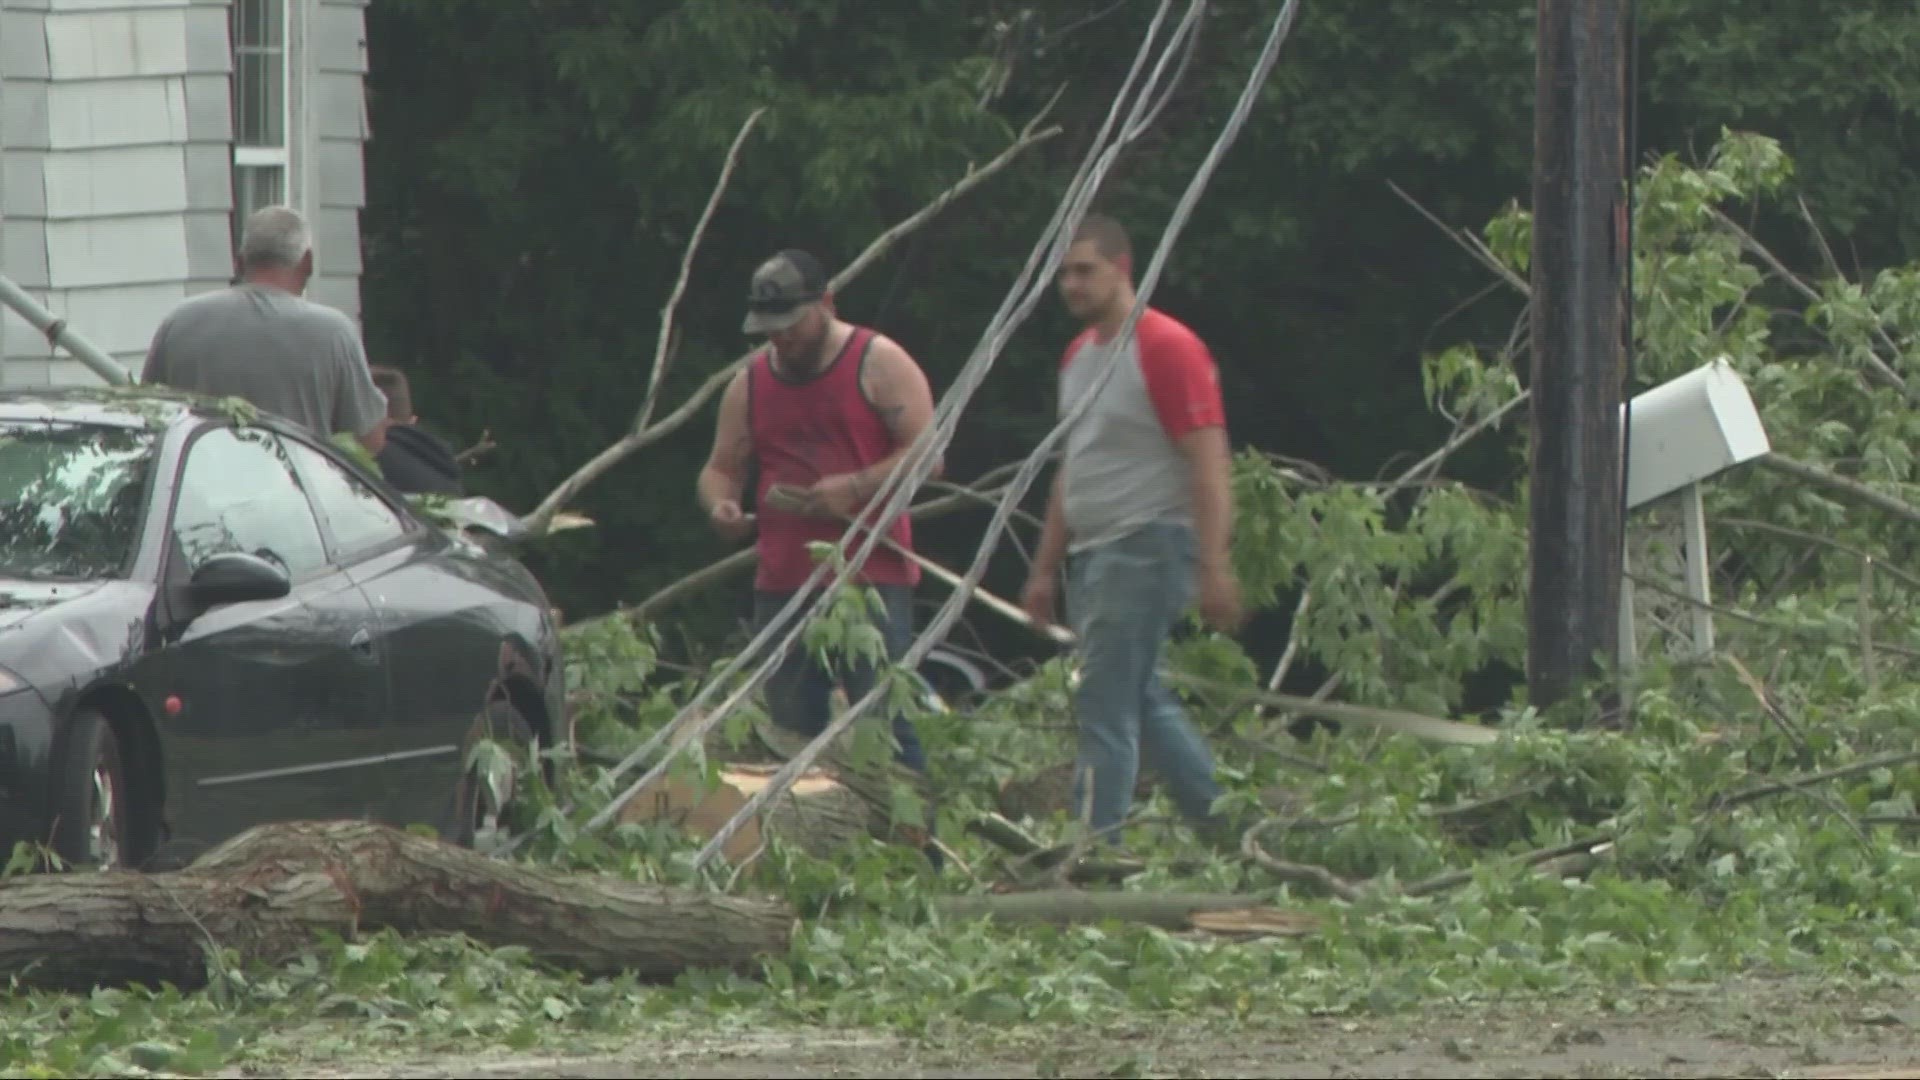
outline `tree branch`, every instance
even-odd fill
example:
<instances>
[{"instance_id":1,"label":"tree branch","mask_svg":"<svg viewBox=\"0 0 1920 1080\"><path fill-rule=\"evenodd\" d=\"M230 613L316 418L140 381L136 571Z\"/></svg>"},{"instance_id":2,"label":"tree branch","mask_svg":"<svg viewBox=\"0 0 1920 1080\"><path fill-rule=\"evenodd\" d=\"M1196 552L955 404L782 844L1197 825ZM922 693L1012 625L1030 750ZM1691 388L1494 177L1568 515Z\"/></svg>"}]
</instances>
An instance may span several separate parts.
<instances>
[{"instance_id":1,"label":"tree branch","mask_svg":"<svg viewBox=\"0 0 1920 1080\"><path fill-rule=\"evenodd\" d=\"M1219 683L1175 670L1165 674L1168 681L1195 689L1278 708L1367 725L1433 741L1458 745L1480 746L1497 742L1502 733L1497 729L1388 708L1336 702ZM1064 646L1070 647L1078 640L1072 631L1056 624L1042 628L1020 607L976 585L971 590L972 598L997 613ZM881 536L881 543L909 558L935 578L956 589L966 587L962 576Z\"/></svg>"},{"instance_id":2,"label":"tree branch","mask_svg":"<svg viewBox=\"0 0 1920 1080\"><path fill-rule=\"evenodd\" d=\"M1525 296L1531 297L1530 284L1503 264L1480 238L1465 230L1455 230L1419 203L1391 180L1387 184L1394 192L1480 263ZM1818 290L1794 273L1750 232L1717 208L1712 213L1719 224L1731 232L1748 252L1759 258L1806 299L1816 302L1824 301ZM1920 398L1920 394L1878 354L1868 352L1867 365L1881 381L1913 398ZM1802 202L1801 209L1830 266L1838 277L1838 268L1810 213ZM1876 316L1873 334L1881 346L1898 356L1901 350Z\"/></svg>"},{"instance_id":3,"label":"tree branch","mask_svg":"<svg viewBox=\"0 0 1920 1080\"><path fill-rule=\"evenodd\" d=\"M490 429L485 429L477 442L456 454L455 459L456 463L464 466L470 464L489 451L496 448L497 444L492 437Z\"/></svg>"},{"instance_id":4,"label":"tree branch","mask_svg":"<svg viewBox=\"0 0 1920 1080\"><path fill-rule=\"evenodd\" d=\"M1454 230L1392 181L1388 181L1388 186L1397 195L1438 228L1476 260L1514 288L1523 296L1531 297L1530 283L1500 261L1484 242L1467 230Z\"/></svg>"},{"instance_id":5,"label":"tree branch","mask_svg":"<svg viewBox=\"0 0 1920 1080\"><path fill-rule=\"evenodd\" d=\"M1426 897L1470 883L1476 871L1469 869L1445 871L1402 887L1377 879L1351 881L1321 866L1280 861L1264 850L1260 842L1261 834L1291 822L1285 818L1269 818L1253 825L1242 837L1242 853L1251 861L1289 881L1317 886L1350 903L1372 896L1415 898ZM1748 803L1885 768L1893 768L1920 759L1920 749L1886 753L1841 766L1760 784L1738 792L1716 792L1701 802L1693 817L1696 822ZM1497 856L1491 863L1534 867L1543 872L1562 874L1578 872L1612 849L1619 835L1610 829L1576 840L1509 856ZM1328 827L1347 823L1352 817L1326 821ZM1879 823L1869 817L1864 824Z\"/></svg>"},{"instance_id":6,"label":"tree branch","mask_svg":"<svg viewBox=\"0 0 1920 1080\"><path fill-rule=\"evenodd\" d=\"M1404 472L1391 483L1385 492L1389 496L1416 482L1425 473L1436 470L1457 450L1486 430L1497 425L1504 417L1530 399L1530 390L1521 390L1516 396L1471 424L1456 428L1443 445L1436 449Z\"/></svg>"},{"instance_id":7,"label":"tree branch","mask_svg":"<svg viewBox=\"0 0 1920 1080\"><path fill-rule=\"evenodd\" d=\"M1913 523L1920 524L1920 508L1881 492L1861 482L1838 474L1814 465L1775 453L1770 453L1755 460L1757 464L1831 490Z\"/></svg>"},{"instance_id":8,"label":"tree branch","mask_svg":"<svg viewBox=\"0 0 1920 1080\"><path fill-rule=\"evenodd\" d=\"M1268 853L1260 843L1261 834L1284 820L1275 818L1255 824L1243 834L1241 844L1242 854L1285 881L1316 886L1348 903L1358 902L1365 895L1363 887L1317 865L1297 863L1280 860Z\"/></svg>"},{"instance_id":9,"label":"tree branch","mask_svg":"<svg viewBox=\"0 0 1920 1080\"><path fill-rule=\"evenodd\" d=\"M1866 549L1823 535L1755 519L1736 517L1721 517L1708 520L1709 525L1716 528L1763 531L1802 541L1817 547L1827 547L1857 558L1878 560L1877 572L1886 573L1913 588L1920 589L1920 577L1893 565L1884 554L1878 555Z\"/></svg>"},{"instance_id":10,"label":"tree branch","mask_svg":"<svg viewBox=\"0 0 1920 1080\"><path fill-rule=\"evenodd\" d=\"M1444 443L1389 482L1384 489L1382 498L1390 498L1402 490L1421 482L1423 474L1437 471L1453 453L1528 400L1531 391L1523 390L1512 399L1470 424L1457 424ZM1311 587L1303 590L1293 616L1286 645L1266 687L1269 692L1276 692L1290 669L1303 640L1305 616L1310 606ZM1337 686L1337 676L1323 685L1311 700L1322 701ZM1402 583L1396 582L1395 596L1397 600ZM1263 706L1260 711L1264 716L1268 710Z\"/></svg>"},{"instance_id":11,"label":"tree branch","mask_svg":"<svg viewBox=\"0 0 1920 1080\"><path fill-rule=\"evenodd\" d=\"M1623 580L1648 588L1689 606L1780 634L1799 637L1805 640L1834 641L1831 636L1814 627L1800 627L1780 622L1739 609L1701 601L1672 586L1637 573L1628 572L1623 575ZM1882 643L1876 647L1881 651L1911 659L1920 659L1920 650Z\"/></svg>"},{"instance_id":12,"label":"tree branch","mask_svg":"<svg viewBox=\"0 0 1920 1080\"><path fill-rule=\"evenodd\" d=\"M1282 652L1266 685L1266 690L1274 692L1279 691L1297 656L1304 634L1305 617L1311 605L1312 591L1310 586L1303 588L1290 622L1288 638Z\"/></svg>"},{"instance_id":13,"label":"tree branch","mask_svg":"<svg viewBox=\"0 0 1920 1080\"><path fill-rule=\"evenodd\" d=\"M1828 271L1835 279L1844 279L1845 275L1810 208L1803 196L1796 196L1796 201L1802 217L1808 226L1812 237L1821 254Z\"/></svg>"},{"instance_id":14,"label":"tree branch","mask_svg":"<svg viewBox=\"0 0 1920 1080\"><path fill-rule=\"evenodd\" d=\"M1747 230L1724 213L1714 208L1712 213L1716 221L1734 235L1745 249L1763 261L1784 280L1807 299L1817 303L1825 301L1819 291L1793 272L1775 255ZM1870 369L1886 384L1909 395L1913 395L1905 379L1876 354L1869 352L1867 358ZM1875 338L1896 356L1900 353L1899 347L1888 334L1876 316L1874 326Z\"/></svg>"},{"instance_id":15,"label":"tree branch","mask_svg":"<svg viewBox=\"0 0 1920 1080\"><path fill-rule=\"evenodd\" d=\"M1779 781L1766 783L1735 793L1716 797L1709 804L1708 811L1725 810L1775 795L1834 780L1843 779L1884 768L1891 768L1920 760L1920 750L1905 750L1886 753L1834 768L1795 776Z\"/></svg>"},{"instance_id":16,"label":"tree branch","mask_svg":"<svg viewBox=\"0 0 1920 1080\"><path fill-rule=\"evenodd\" d=\"M633 426L634 431L645 430L656 406L663 377L670 360L670 345L674 339L673 332L674 313L688 283L695 254L734 170L741 150L748 135L767 110L764 106L754 110L742 125L729 149L721 171L686 248L676 282L663 308L647 392Z\"/></svg>"},{"instance_id":17,"label":"tree branch","mask_svg":"<svg viewBox=\"0 0 1920 1080\"><path fill-rule=\"evenodd\" d=\"M690 594L725 580L757 564L757 550L751 546L736 551L685 576L662 588L637 604L620 608L577 625L595 622L602 618L619 617L643 623L656 616L660 610ZM956 512L980 500L992 500L999 489L983 489L969 487L909 508L908 516L916 522L933 519ZM994 480L1018 467L1016 463L997 468L982 475L976 483Z\"/></svg>"},{"instance_id":18,"label":"tree branch","mask_svg":"<svg viewBox=\"0 0 1920 1080\"><path fill-rule=\"evenodd\" d=\"M690 276L691 266L710 220L732 176L745 140L766 111L764 106L754 110L743 123L730 146L707 202L685 249L679 274L663 308L647 390L631 430L637 432L646 430L657 400L673 337L673 318ZM548 532L554 515L564 508L585 486L625 455L610 457L604 451L556 487L523 522L530 535L540 535Z\"/></svg>"},{"instance_id":19,"label":"tree branch","mask_svg":"<svg viewBox=\"0 0 1920 1080\"><path fill-rule=\"evenodd\" d=\"M1274 708L1372 726L1428 740L1457 745L1487 745L1500 739L1500 730L1390 708L1326 701L1323 693L1308 697L1223 684L1174 670L1166 677L1176 684ZM1077 639L1071 630L1061 626L1040 627L1018 606L976 585L971 590L972 598L1011 621L1050 638L1057 644L1070 647ZM918 564L924 571L952 587L964 587L962 576L882 536L880 542ZM956 495L936 500L915 509L924 514L938 505L944 511L959 505L968 497Z\"/></svg>"},{"instance_id":20,"label":"tree branch","mask_svg":"<svg viewBox=\"0 0 1920 1080\"><path fill-rule=\"evenodd\" d=\"M590 459L551 492L525 521L530 535L546 532L554 514L563 508L591 483L634 453L668 437L691 420L714 394L718 393L755 354L750 350L708 377L686 401L659 420L647 422L652 392L634 428ZM1023 128L1017 139L982 168L970 168L962 178L921 209L874 239L865 250L830 280L829 291L840 291L906 236L927 224L951 203L993 176L1030 148L1059 134L1063 129L1056 125L1039 130L1038 125L1052 106L1052 101ZM663 326L662 343L668 337Z\"/></svg>"}]
</instances>

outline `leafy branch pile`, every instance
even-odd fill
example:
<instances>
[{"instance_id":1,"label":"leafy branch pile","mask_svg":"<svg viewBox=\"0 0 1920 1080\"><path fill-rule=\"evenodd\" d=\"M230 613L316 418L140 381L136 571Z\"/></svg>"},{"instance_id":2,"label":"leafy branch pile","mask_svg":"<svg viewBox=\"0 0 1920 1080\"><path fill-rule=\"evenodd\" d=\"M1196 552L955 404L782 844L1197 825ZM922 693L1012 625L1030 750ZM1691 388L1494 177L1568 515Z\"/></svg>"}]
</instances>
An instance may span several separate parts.
<instances>
[{"instance_id":1,"label":"leafy branch pile","mask_svg":"<svg viewBox=\"0 0 1920 1080\"><path fill-rule=\"evenodd\" d=\"M1214 743L1234 811L1260 820L1239 852L1204 848L1152 792L1102 875L1073 875L1082 844L1064 797L1073 750L1070 658L1061 656L1010 687L936 709L909 676L894 671L895 701L915 712L932 766L924 785L893 771L884 729L864 723L835 757L834 775L874 816L828 845L770 826L749 856L689 869L703 836L656 813L586 830L621 787L606 770L676 713L700 685L660 662L654 626L615 616L569 628L573 737L519 776L505 825L526 840L514 856L543 867L786 900L803 920L792 947L751 974L690 971L663 987L628 977L590 981L460 939L379 935L322 943L295 965L262 971L215 961L208 990L19 996L0 1022L0 1056L10 1068L64 1075L139 1066L192 1072L244 1054L264 1063L292 1050L275 1029L296 1025L308 1052L323 1037L421 1049L480 1040L521 1047L677 1023L764 1028L785 1023L881 1025L934 1036L974 1022L1083 1021L1147 1011L1252 1015L1394 1009L1427 1002L1582 989L1626 999L1636 985L1800 969L1861 981L1915 971L1920 865L1912 843L1920 753L1913 748L1917 510L1920 267L1850 281L1837 268L1797 275L1757 237L1794 232L1809 251L1827 249L1791 195L1791 161L1769 139L1728 133L1699 167L1668 157L1647 167L1636 188L1636 378L1640 390L1723 356L1747 382L1784 466L1733 471L1707 486L1719 641L1713 656L1689 655L1657 568L1634 567L1644 619L1627 723L1605 723L1599 703L1576 699L1543 716L1513 700L1484 721L1500 735L1486 746L1440 745L1380 726L1304 723L1261 692L1306 677L1322 699L1434 714L1460 714L1474 684L1511 676L1524 661L1525 439L1503 426L1521 395L1519 331L1501 348L1457 347L1426 361L1428 401L1457 425L1444 450L1390 481L1355 481L1249 450L1238 459L1236 563L1251 602L1295 614L1284 656L1264 663L1196 625L1170 658ZM1006 895L1060 896L1073 880L1095 895L1236 897L1275 920L1070 918L1066 904L1018 909ZM685 752L673 776L694 792L782 748L751 705ZM877 652L851 590L807 636L808 647L837 660ZM1524 285L1529 219L1516 206L1469 243L1488 266ZM1490 443L1513 464L1505 492L1478 490L1439 475L1448 453ZM948 866L932 870L914 829L931 806Z\"/></svg>"}]
</instances>

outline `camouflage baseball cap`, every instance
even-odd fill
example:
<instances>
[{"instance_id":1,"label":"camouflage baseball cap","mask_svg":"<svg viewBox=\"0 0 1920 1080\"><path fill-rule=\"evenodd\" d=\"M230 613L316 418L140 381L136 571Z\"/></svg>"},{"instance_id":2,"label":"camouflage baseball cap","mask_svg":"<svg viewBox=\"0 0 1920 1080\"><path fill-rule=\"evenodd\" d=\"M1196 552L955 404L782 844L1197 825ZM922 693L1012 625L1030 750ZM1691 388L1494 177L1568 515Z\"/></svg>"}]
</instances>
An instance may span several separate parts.
<instances>
[{"instance_id":1,"label":"camouflage baseball cap","mask_svg":"<svg viewBox=\"0 0 1920 1080\"><path fill-rule=\"evenodd\" d=\"M828 279L819 262L806 251L787 248L758 266L752 278L748 306L749 310L743 325L744 333L756 335L774 333L801 319L807 304L820 300L827 293Z\"/></svg>"}]
</instances>

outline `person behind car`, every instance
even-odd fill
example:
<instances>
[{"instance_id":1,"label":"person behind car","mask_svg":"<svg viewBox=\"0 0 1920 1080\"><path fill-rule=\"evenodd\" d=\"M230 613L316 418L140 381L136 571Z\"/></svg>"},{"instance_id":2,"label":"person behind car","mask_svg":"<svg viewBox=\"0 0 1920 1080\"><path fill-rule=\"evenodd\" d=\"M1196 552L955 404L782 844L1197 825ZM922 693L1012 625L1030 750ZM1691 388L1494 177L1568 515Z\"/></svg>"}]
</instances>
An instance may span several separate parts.
<instances>
[{"instance_id":1,"label":"person behind car","mask_svg":"<svg viewBox=\"0 0 1920 1080\"><path fill-rule=\"evenodd\" d=\"M315 268L311 233L303 216L291 207L276 205L256 210L246 221L237 258L239 279L230 287L190 297L164 317L150 344L141 381L214 397L239 397L261 410L300 424L324 439L342 431L356 436L369 452L377 455L384 445L388 406L373 380L357 327L345 312L303 298Z\"/></svg>"},{"instance_id":2,"label":"person behind car","mask_svg":"<svg viewBox=\"0 0 1920 1080\"><path fill-rule=\"evenodd\" d=\"M447 444L420 424L414 412L409 382L404 373L392 367L377 364L371 368L372 379L386 397L388 423L384 448L375 457L383 476L400 492L440 494L458 497L463 495L462 468L456 455Z\"/></svg>"}]
</instances>

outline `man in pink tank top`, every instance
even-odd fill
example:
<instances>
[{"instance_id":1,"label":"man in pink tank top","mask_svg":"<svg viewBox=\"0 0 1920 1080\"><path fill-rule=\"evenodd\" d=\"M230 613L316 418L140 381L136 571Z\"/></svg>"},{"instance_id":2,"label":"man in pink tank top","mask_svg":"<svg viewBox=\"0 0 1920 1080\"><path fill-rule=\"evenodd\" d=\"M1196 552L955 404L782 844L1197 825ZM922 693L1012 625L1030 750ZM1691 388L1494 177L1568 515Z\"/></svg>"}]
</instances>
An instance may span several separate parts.
<instances>
[{"instance_id":1,"label":"man in pink tank top","mask_svg":"<svg viewBox=\"0 0 1920 1080\"><path fill-rule=\"evenodd\" d=\"M836 543L880 487L912 442L931 421L933 405L929 383L919 365L899 344L873 330L841 320L834 312L827 274L810 254L790 248L765 261L753 275L744 331L769 340L724 390L711 455L697 482L698 500L716 531L735 541L755 532L758 561L754 592L755 625L763 628L807 579L815 567L807 545L816 539ZM831 721L830 691L837 682L853 703L870 691L876 678L869 665L852 664L837 674L819 665L798 642L766 685L769 714L776 724L811 737ZM917 564L884 545L876 545L856 580L880 593L886 611L879 624L890 659L898 660L912 643L912 598L921 573ZM905 716L892 717L901 762L923 772L926 764L917 734ZM886 536L911 551L911 527L904 514L887 525ZM802 506L770 505L767 494L777 484L802 494ZM748 467L757 468L754 515L742 509Z\"/></svg>"},{"instance_id":2,"label":"man in pink tank top","mask_svg":"<svg viewBox=\"0 0 1920 1080\"><path fill-rule=\"evenodd\" d=\"M1210 809L1220 792L1207 745L1156 670L1173 625L1195 600L1205 621L1228 633L1241 621L1239 591L1230 560L1231 505L1230 449L1215 362L1200 337L1170 315L1148 306L1125 343L1115 339L1135 303L1129 240L1121 224L1103 214L1085 217L1062 263L1058 281L1067 308L1084 326L1062 356L1058 410L1063 416L1091 391L1096 398L1068 432L1022 606L1042 624L1055 620L1057 577L1063 567L1081 667L1074 699L1079 731L1078 775L1092 774L1092 827L1112 842L1129 811L1141 757L1147 757L1184 815L1210 840L1237 841L1233 826ZM1094 383L1110 363L1115 367L1096 392ZM1070 805L1084 806L1078 782Z\"/></svg>"}]
</instances>

